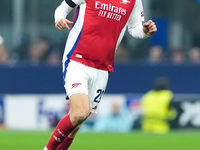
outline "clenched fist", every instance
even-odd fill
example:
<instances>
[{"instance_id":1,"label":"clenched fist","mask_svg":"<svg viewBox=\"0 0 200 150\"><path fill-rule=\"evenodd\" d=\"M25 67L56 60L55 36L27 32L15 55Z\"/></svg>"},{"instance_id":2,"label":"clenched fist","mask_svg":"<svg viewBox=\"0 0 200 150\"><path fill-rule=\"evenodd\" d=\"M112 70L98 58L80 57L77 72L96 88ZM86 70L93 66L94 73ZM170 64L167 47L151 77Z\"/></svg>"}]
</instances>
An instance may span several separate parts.
<instances>
[{"instance_id":1,"label":"clenched fist","mask_svg":"<svg viewBox=\"0 0 200 150\"><path fill-rule=\"evenodd\" d=\"M152 36L157 30L157 28L155 24L156 23L151 20L149 20L149 21L144 23L143 25L143 29L144 33L148 35L148 36Z\"/></svg>"},{"instance_id":2,"label":"clenched fist","mask_svg":"<svg viewBox=\"0 0 200 150\"><path fill-rule=\"evenodd\" d=\"M66 28L66 29L70 29L69 25L73 24L74 23L64 18L62 18L58 20L55 25L56 28L61 31L62 30Z\"/></svg>"}]
</instances>

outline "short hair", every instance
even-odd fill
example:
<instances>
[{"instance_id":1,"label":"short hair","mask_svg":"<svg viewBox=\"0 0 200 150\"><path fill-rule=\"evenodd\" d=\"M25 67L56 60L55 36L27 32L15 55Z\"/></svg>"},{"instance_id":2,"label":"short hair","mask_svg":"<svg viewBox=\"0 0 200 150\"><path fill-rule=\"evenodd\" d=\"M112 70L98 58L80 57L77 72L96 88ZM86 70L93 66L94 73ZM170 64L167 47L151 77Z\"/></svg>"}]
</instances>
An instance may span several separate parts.
<instances>
[{"instance_id":1,"label":"short hair","mask_svg":"<svg viewBox=\"0 0 200 150\"><path fill-rule=\"evenodd\" d=\"M160 90L165 90L169 88L169 80L165 77L158 77L155 81L155 90L159 91Z\"/></svg>"}]
</instances>

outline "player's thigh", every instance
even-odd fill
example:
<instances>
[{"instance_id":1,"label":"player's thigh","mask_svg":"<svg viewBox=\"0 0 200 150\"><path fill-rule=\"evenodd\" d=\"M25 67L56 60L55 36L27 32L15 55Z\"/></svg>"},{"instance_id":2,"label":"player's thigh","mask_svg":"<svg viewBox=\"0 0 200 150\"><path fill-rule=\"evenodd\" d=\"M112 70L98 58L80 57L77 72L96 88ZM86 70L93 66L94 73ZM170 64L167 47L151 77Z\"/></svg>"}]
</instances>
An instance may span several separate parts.
<instances>
[{"instance_id":1,"label":"player's thigh","mask_svg":"<svg viewBox=\"0 0 200 150\"><path fill-rule=\"evenodd\" d=\"M90 103L88 95L86 94L78 93L80 94L74 94L70 96L70 119L73 125L79 125L89 117L90 113Z\"/></svg>"},{"instance_id":2,"label":"player's thigh","mask_svg":"<svg viewBox=\"0 0 200 150\"><path fill-rule=\"evenodd\" d=\"M84 113L89 113L90 107L90 103L89 98L87 94L77 93L78 94L74 94L70 96L70 113L74 113L79 112L83 114Z\"/></svg>"}]
</instances>

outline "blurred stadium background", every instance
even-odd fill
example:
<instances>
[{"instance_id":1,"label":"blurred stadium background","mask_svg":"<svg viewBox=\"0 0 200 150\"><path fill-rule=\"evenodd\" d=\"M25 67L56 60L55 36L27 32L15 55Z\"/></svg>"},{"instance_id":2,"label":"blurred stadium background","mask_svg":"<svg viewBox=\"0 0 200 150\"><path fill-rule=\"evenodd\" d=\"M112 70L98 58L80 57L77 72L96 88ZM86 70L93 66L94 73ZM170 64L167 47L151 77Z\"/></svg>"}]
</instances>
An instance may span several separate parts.
<instances>
[{"instance_id":1,"label":"blurred stadium background","mask_svg":"<svg viewBox=\"0 0 200 150\"><path fill-rule=\"evenodd\" d=\"M112 147L116 137L123 137L124 141L122 145L126 145L128 150L136 145L138 150L149 149L170 150L195 150L199 148L200 110L200 20L200 0L177 0L173 1L165 0L143 0L146 20L151 19L155 21L157 25L158 31L153 37L145 40L141 40L133 39L127 32L116 54L115 67L115 72L111 73L106 92L102 99L99 107L98 114L92 115L86 122L81 129L81 133L77 138L84 139L83 134L89 138L97 139L96 144L101 139L105 139L97 148L94 143L87 141L85 146L80 140L73 144L71 149L81 149L91 144L93 150L103 149L124 149L115 143L116 147ZM69 104L65 99L65 92L63 87L62 78L61 60L68 32L67 30L60 32L55 29L54 24L54 10L61 2L61 0L0 0L0 111L0 149L4 150L17 149L28 149L28 145L32 145L32 149L41 149L49 138L51 130L62 116L66 114L68 110ZM141 99L143 95L154 87L154 81L159 77L166 77L170 82L170 90L175 94L170 105L176 110L176 117L169 122L172 130L166 135L143 134L141 131L141 124L142 112ZM113 110L113 105L116 101L120 107L118 109L126 119L118 122L120 126L100 124L109 120L109 115ZM30 141L23 145L21 141L15 139L19 139ZM3 139L13 138L11 144ZM142 140L146 143L146 147L141 144L137 143ZM71 20L73 19L74 11L72 11L69 16ZM110 143L105 146L106 137L109 139ZM96 135L90 132L104 132ZM138 142L131 143L132 139ZM105 132L114 132L109 134ZM115 132L124 132L117 134Z\"/></svg>"}]
</instances>

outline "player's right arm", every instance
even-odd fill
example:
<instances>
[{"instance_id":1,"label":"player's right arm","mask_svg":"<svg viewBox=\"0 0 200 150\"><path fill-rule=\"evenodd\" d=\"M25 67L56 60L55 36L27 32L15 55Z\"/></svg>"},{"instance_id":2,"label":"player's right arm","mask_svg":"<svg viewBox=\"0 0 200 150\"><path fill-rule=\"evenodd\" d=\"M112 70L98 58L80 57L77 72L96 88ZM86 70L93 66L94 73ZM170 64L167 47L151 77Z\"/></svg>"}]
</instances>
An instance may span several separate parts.
<instances>
[{"instance_id":1,"label":"player's right arm","mask_svg":"<svg viewBox=\"0 0 200 150\"><path fill-rule=\"evenodd\" d=\"M54 16L55 20L55 26L57 29L61 31L62 30L66 28L66 29L70 29L69 25L73 23L74 22L72 22L65 18L67 17L67 16L71 11L77 4L75 4L75 2L72 1L74 0L65 0L56 8ZM77 1L76 3L78 2L81 0L75 0Z\"/></svg>"}]
</instances>

